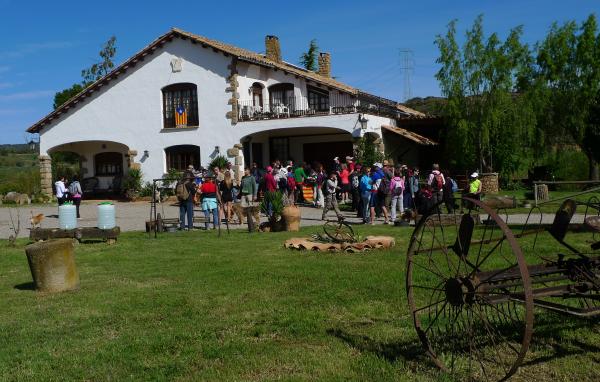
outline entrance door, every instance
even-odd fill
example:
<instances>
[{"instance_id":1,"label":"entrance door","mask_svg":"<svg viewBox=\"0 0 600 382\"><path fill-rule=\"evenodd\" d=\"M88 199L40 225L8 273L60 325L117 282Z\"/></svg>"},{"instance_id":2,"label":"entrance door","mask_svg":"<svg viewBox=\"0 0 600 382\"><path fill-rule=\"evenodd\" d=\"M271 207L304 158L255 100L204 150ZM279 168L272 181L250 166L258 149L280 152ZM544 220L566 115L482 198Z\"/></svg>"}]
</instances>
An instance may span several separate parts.
<instances>
[{"instance_id":1,"label":"entrance door","mask_svg":"<svg viewBox=\"0 0 600 382\"><path fill-rule=\"evenodd\" d=\"M353 149L352 142L348 141L343 141L341 142L304 143L303 148L303 153L304 161L310 164L317 162L322 163L328 170L331 169L334 157L338 156L343 163L345 157L353 154Z\"/></svg>"}]
</instances>

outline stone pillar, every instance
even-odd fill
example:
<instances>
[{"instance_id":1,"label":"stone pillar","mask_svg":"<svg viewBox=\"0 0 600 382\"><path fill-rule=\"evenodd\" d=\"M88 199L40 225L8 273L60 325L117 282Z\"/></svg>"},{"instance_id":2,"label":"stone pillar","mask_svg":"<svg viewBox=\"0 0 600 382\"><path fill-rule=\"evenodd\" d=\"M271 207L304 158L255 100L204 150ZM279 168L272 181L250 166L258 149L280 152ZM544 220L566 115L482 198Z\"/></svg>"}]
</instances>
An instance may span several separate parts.
<instances>
[{"instance_id":1,"label":"stone pillar","mask_svg":"<svg viewBox=\"0 0 600 382\"><path fill-rule=\"evenodd\" d=\"M41 155L38 157L40 169L41 193L49 197L53 196L52 187L52 183L53 177L51 165L51 157L47 155Z\"/></svg>"},{"instance_id":2,"label":"stone pillar","mask_svg":"<svg viewBox=\"0 0 600 382\"><path fill-rule=\"evenodd\" d=\"M228 105L231 105L231 111L226 112L226 118L231 120L231 124L233 125L237 124L238 120L239 113L238 108L239 100L240 96L238 92L239 83L237 79L238 74L237 71L237 60L234 56L228 68L230 70L230 74L227 79L227 83L228 85L225 90L226 93L230 93L231 97L228 101Z\"/></svg>"},{"instance_id":3,"label":"stone pillar","mask_svg":"<svg viewBox=\"0 0 600 382\"><path fill-rule=\"evenodd\" d=\"M240 184L244 171L243 145L238 143L239 144L235 144L233 148L227 150L227 154L228 158L232 158L234 162L232 168L234 172L234 179L235 183Z\"/></svg>"},{"instance_id":4,"label":"stone pillar","mask_svg":"<svg viewBox=\"0 0 600 382\"><path fill-rule=\"evenodd\" d=\"M377 138L373 142L376 147L376 150L383 154L385 154L385 146L382 138Z\"/></svg>"}]
</instances>

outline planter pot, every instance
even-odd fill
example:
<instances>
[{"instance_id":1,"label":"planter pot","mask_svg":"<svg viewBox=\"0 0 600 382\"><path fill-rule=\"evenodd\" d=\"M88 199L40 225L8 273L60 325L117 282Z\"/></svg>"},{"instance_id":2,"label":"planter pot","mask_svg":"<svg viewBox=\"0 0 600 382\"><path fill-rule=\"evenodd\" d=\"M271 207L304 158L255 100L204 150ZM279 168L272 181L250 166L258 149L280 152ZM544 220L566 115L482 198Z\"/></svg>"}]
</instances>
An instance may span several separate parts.
<instances>
[{"instance_id":1,"label":"planter pot","mask_svg":"<svg viewBox=\"0 0 600 382\"><path fill-rule=\"evenodd\" d=\"M296 206L288 206L283 208L282 217L285 223L285 230L295 232L299 231L301 218L301 213L300 209Z\"/></svg>"},{"instance_id":2,"label":"planter pot","mask_svg":"<svg viewBox=\"0 0 600 382\"><path fill-rule=\"evenodd\" d=\"M25 249L34 283L37 290L43 292L60 292L79 288L79 275L75 263L72 239L56 239L28 245Z\"/></svg>"}]
</instances>

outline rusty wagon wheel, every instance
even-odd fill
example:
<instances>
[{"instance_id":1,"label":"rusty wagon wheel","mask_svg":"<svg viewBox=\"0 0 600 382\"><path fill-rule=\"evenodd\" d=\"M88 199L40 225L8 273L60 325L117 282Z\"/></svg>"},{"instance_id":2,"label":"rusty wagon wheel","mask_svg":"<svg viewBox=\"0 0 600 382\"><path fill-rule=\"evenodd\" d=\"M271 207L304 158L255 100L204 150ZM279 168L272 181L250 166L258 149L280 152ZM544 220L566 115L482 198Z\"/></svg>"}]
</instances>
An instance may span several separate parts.
<instances>
[{"instance_id":1,"label":"rusty wagon wheel","mask_svg":"<svg viewBox=\"0 0 600 382\"><path fill-rule=\"evenodd\" d=\"M324 224L323 229L325 233L329 238L335 242L354 242L355 240L354 232L352 228L349 224L342 221L328 221Z\"/></svg>"},{"instance_id":2,"label":"rusty wagon wheel","mask_svg":"<svg viewBox=\"0 0 600 382\"><path fill-rule=\"evenodd\" d=\"M477 200L467 199L478 211L470 210L463 215L455 215L453 220L435 213L422 218L415 228L408 248L406 284L409 305L417 334L426 352L437 366L461 380L467 379L497 381L507 379L516 372L528 349L532 334L533 320L533 302L531 282L525 258L514 236L503 220L490 208ZM479 225L477 213L487 214L488 218Z\"/></svg>"}]
</instances>

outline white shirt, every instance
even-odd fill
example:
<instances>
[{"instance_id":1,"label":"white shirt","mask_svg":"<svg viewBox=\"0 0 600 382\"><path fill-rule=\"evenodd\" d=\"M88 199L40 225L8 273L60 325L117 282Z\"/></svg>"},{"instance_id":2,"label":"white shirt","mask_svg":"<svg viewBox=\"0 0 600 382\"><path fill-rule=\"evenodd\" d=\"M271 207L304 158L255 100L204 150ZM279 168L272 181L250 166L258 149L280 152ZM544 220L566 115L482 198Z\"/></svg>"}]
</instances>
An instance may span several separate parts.
<instances>
[{"instance_id":1,"label":"white shirt","mask_svg":"<svg viewBox=\"0 0 600 382\"><path fill-rule=\"evenodd\" d=\"M56 193L56 197L58 198L62 198L64 195L66 191L66 189L65 185L63 181L59 180L60 181L55 182Z\"/></svg>"}]
</instances>

